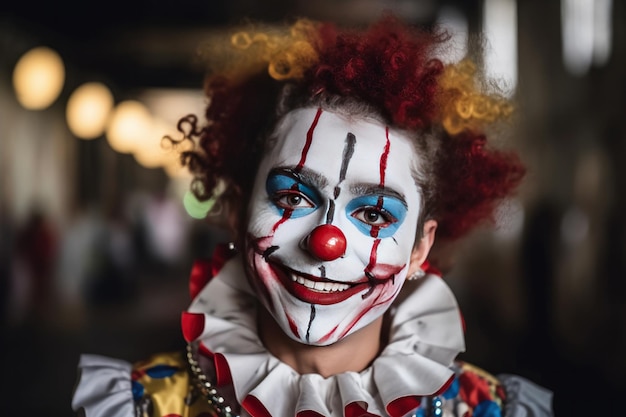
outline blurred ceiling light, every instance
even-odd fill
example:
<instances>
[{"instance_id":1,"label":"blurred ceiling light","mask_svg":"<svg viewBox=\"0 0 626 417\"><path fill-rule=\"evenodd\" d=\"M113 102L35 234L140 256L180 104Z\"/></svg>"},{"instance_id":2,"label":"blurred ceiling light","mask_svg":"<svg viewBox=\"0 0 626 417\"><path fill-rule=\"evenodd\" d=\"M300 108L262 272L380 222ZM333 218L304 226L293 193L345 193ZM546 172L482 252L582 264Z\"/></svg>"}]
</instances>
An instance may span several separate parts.
<instances>
[{"instance_id":1,"label":"blurred ceiling light","mask_svg":"<svg viewBox=\"0 0 626 417\"><path fill-rule=\"evenodd\" d=\"M75 90L71 95L68 101L66 111L66 116L68 125L73 134L78 137L84 139L93 139L102 135L104 131L109 117L113 108L114 102L113 96L109 89L102 83L95 82L91 82L82 85Z\"/></svg>"},{"instance_id":2,"label":"blurred ceiling light","mask_svg":"<svg viewBox=\"0 0 626 417\"><path fill-rule=\"evenodd\" d=\"M611 40L612 26L611 18L612 14L612 0L561 0L561 8L563 51L563 56L565 67L571 74L581 76L587 73L592 64L601 65L605 64L610 55L612 39Z\"/></svg>"},{"instance_id":3,"label":"blurred ceiling light","mask_svg":"<svg viewBox=\"0 0 626 417\"><path fill-rule=\"evenodd\" d=\"M17 98L19 102L24 108L34 110L44 109L50 106L58 97L63 87L65 79L65 70L63 62L58 53L51 49L46 47L37 47L30 50L21 57L14 68L13 77L13 83Z\"/></svg>"},{"instance_id":4,"label":"blurred ceiling light","mask_svg":"<svg viewBox=\"0 0 626 417\"><path fill-rule=\"evenodd\" d=\"M176 129L177 124L180 119L190 114L198 115L200 119L204 113L207 101L202 89L147 89L140 95L140 99L154 116L169 124L171 128Z\"/></svg>"},{"instance_id":5,"label":"blurred ceiling light","mask_svg":"<svg viewBox=\"0 0 626 417\"><path fill-rule=\"evenodd\" d=\"M182 166L180 162L180 159L176 158L177 159L172 159L167 162L169 163L164 164L163 168L165 172L170 178L187 179L191 180L192 175L187 168Z\"/></svg>"},{"instance_id":6,"label":"blurred ceiling light","mask_svg":"<svg viewBox=\"0 0 626 417\"><path fill-rule=\"evenodd\" d=\"M179 155L181 150L190 150L193 144L188 141L178 144L176 150L169 151L163 149L161 139L164 135L168 135L175 139L181 139L182 134L177 131L177 125L180 119L190 114L198 115L201 124L207 101L202 89L146 89L140 96L141 101L145 104L157 122L155 126L157 133L154 137L159 139L157 145L151 147L152 151L165 157L161 164L169 178L190 178L191 176L187 169L180 165ZM149 156L135 155L138 160Z\"/></svg>"},{"instance_id":7,"label":"blurred ceiling light","mask_svg":"<svg viewBox=\"0 0 626 417\"><path fill-rule=\"evenodd\" d=\"M153 119L152 133L143 138L142 143L133 150L133 155L136 161L145 168L154 168L161 167L173 163L178 156L178 154L166 140L164 141L164 136L173 134L171 126L157 117Z\"/></svg>"},{"instance_id":8,"label":"blurred ceiling light","mask_svg":"<svg viewBox=\"0 0 626 417\"><path fill-rule=\"evenodd\" d=\"M517 0L485 0L484 5L483 25L484 33L488 43L484 52L484 63L488 78L501 82L505 94L512 95L516 90L518 71L518 52L517 43L518 39L517 22Z\"/></svg>"},{"instance_id":9,"label":"blurred ceiling light","mask_svg":"<svg viewBox=\"0 0 626 417\"><path fill-rule=\"evenodd\" d=\"M106 130L106 135L109 145L116 151L122 153L129 153L133 152L145 143L146 138L153 134L153 120L151 114L143 104L138 101L132 100L128 100L120 103L114 109Z\"/></svg>"},{"instance_id":10,"label":"blurred ceiling light","mask_svg":"<svg viewBox=\"0 0 626 417\"><path fill-rule=\"evenodd\" d=\"M442 52L444 62L454 63L460 61L467 55L468 49L468 22L466 17L456 8L449 6L445 6L440 9L437 18L438 25L449 33L451 38L446 44L445 48Z\"/></svg>"}]
</instances>

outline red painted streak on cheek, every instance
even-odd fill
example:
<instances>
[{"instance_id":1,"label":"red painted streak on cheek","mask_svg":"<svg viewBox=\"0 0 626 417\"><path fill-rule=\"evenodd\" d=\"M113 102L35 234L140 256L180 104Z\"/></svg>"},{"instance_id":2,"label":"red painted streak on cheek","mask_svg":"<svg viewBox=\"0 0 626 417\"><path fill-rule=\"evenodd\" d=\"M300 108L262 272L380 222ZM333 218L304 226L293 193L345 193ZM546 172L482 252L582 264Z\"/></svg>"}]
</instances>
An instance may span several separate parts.
<instances>
[{"instance_id":1,"label":"red painted streak on cheek","mask_svg":"<svg viewBox=\"0 0 626 417\"><path fill-rule=\"evenodd\" d=\"M274 225L272 229L271 234L273 236L275 232L281 224L283 224L286 220L290 219L292 214L293 214L294 209L286 209L283 213L283 217ZM291 188L292 191L298 191L299 189L298 184L294 184Z\"/></svg>"},{"instance_id":2,"label":"red painted streak on cheek","mask_svg":"<svg viewBox=\"0 0 626 417\"><path fill-rule=\"evenodd\" d=\"M371 273L376 263L377 259L377 249L380 243L380 239L376 239L373 244L372 247L370 254L369 264L367 266L365 270L366 273Z\"/></svg>"},{"instance_id":3,"label":"red painted streak on cheek","mask_svg":"<svg viewBox=\"0 0 626 417\"><path fill-rule=\"evenodd\" d=\"M288 321L289 327L294 336L299 339L300 338L296 323L295 322L292 318L292 317L285 313Z\"/></svg>"},{"instance_id":4,"label":"red painted streak on cheek","mask_svg":"<svg viewBox=\"0 0 626 417\"><path fill-rule=\"evenodd\" d=\"M337 340L343 339L360 320L370 311L377 306L386 304L391 302L402 287L399 287L388 297L381 301L379 301L382 296L385 295L385 292L380 293L371 304L372 305L367 306L360 312L358 316L353 319L348 326L344 329L342 333Z\"/></svg>"},{"instance_id":5,"label":"red painted streak on cheek","mask_svg":"<svg viewBox=\"0 0 626 417\"><path fill-rule=\"evenodd\" d=\"M251 247L257 250L248 250L248 266L252 269L248 275L248 280L252 287L257 289L265 300L267 300L270 308L274 311L276 311L276 307L270 294L268 286L270 282L271 270L265 262L262 262L262 251L259 251L258 245L261 241L263 246L267 246L271 245L271 240L268 238L262 238L256 240Z\"/></svg>"},{"instance_id":6,"label":"red painted streak on cheek","mask_svg":"<svg viewBox=\"0 0 626 417\"><path fill-rule=\"evenodd\" d=\"M301 154L301 158L296 168L296 172L299 172L303 167L306 161L307 155L313 140L313 134L322 113L322 108L318 108L316 115L307 133L306 142Z\"/></svg>"},{"instance_id":7,"label":"red painted streak on cheek","mask_svg":"<svg viewBox=\"0 0 626 417\"><path fill-rule=\"evenodd\" d=\"M386 293L382 292L375 297L370 297L365 303L364 301L365 307L354 320L352 320L348 326L344 329L338 340L342 339L345 335L349 333L354 326L360 321L363 316L373 308L384 303L388 302L390 298L386 298L384 301L379 301L381 297ZM364 271L367 273L371 273L375 266L377 261L377 249L380 243L380 239L376 239L373 244L371 249L369 263Z\"/></svg>"},{"instance_id":8,"label":"red painted streak on cheek","mask_svg":"<svg viewBox=\"0 0 626 417\"><path fill-rule=\"evenodd\" d=\"M281 224L282 224L290 218L293 212L293 209L285 209L283 216L272 228L271 234L273 235Z\"/></svg>"},{"instance_id":9,"label":"red painted streak on cheek","mask_svg":"<svg viewBox=\"0 0 626 417\"><path fill-rule=\"evenodd\" d=\"M339 325L336 325L332 330L322 337L319 341L319 343L324 343L328 340L329 340L332 335L334 334L337 329Z\"/></svg>"}]
</instances>

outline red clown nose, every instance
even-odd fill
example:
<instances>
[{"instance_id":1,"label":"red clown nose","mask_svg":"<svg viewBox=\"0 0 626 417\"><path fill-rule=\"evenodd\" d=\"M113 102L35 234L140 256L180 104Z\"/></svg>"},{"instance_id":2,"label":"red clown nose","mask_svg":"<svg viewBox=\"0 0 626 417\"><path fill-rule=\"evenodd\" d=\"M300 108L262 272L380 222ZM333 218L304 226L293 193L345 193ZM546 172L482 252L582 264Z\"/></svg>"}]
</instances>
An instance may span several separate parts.
<instances>
[{"instance_id":1,"label":"red clown nose","mask_svg":"<svg viewBox=\"0 0 626 417\"><path fill-rule=\"evenodd\" d=\"M345 253L347 244L345 236L339 228L333 225L327 224L316 226L306 239L305 243L308 250L313 256L323 261L331 261L343 256Z\"/></svg>"}]
</instances>

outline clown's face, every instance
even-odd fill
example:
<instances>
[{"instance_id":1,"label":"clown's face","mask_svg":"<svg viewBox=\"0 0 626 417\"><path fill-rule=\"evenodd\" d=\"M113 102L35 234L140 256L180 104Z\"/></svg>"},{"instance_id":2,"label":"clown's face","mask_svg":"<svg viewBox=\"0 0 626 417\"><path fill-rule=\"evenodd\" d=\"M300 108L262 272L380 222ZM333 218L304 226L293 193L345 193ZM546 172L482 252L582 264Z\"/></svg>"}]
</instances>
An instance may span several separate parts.
<instances>
[{"instance_id":1,"label":"clown's face","mask_svg":"<svg viewBox=\"0 0 626 417\"><path fill-rule=\"evenodd\" d=\"M379 123L358 118L350 119L335 113L314 108L294 110L285 116L275 132L273 147L262 160L250 202L246 253L249 277L262 302L285 333L294 340L311 345L329 345L370 324L384 313L399 293L405 279L415 239L421 196L411 172L418 168L418 157L408 138Z\"/></svg>"}]
</instances>

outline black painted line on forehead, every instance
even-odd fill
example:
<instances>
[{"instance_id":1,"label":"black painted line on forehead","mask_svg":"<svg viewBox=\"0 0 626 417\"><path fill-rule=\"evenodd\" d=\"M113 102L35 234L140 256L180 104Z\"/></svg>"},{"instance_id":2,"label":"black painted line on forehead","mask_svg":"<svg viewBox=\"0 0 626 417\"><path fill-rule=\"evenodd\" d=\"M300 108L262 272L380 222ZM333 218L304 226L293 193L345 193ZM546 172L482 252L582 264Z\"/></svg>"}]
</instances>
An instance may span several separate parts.
<instances>
[{"instance_id":1,"label":"black painted line on forehead","mask_svg":"<svg viewBox=\"0 0 626 417\"><path fill-rule=\"evenodd\" d=\"M341 190L339 186L345 179L348 166L354 153L356 138L354 134L348 131L345 142L342 158L342 165L340 169L339 181L337 185L334 190L334 199L338 198Z\"/></svg>"}]
</instances>

